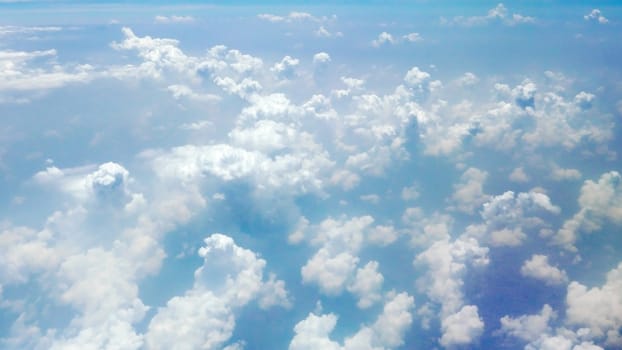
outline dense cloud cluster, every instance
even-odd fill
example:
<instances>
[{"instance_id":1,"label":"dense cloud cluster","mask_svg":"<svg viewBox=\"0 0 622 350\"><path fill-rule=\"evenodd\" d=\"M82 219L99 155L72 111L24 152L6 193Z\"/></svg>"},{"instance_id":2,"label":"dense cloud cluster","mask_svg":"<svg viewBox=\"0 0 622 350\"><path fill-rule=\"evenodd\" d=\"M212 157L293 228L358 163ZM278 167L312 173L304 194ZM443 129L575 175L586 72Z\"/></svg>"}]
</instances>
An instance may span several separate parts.
<instances>
[{"instance_id":1,"label":"dense cloud cluster","mask_svg":"<svg viewBox=\"0 0 622 350\"><path fill-rule=\"evenodd\" d=\"M221 349L266 348L321 349L476 348L502 341L523 349L609 350L622 346L622 266L616 233L622 223L622 177L619 172L620 102L610 100L620 89L619 84L549 71L547 67L509 73L459 66L457 70L401 55L401 51L442 43L438 33L385 23L359 34L336 15L322 16L300 11L252 14L244 23L278 33L273 50L235 49L235 36L200 43L169 38L178 26L205 28L202 16L162 11L142 19L143 25L109 22L115 38L95 51L67 59L70 50L49 47L72 35L88 35L90 27L0 26L0 39L7 38L0 48L0 108L7 116L6 126L0 126L0 171L7 194L0 226L0 347L8 349ZM432 26L438 31L474 33L487 25L504 34L549 23L500 3L482 15L444 16ZM617 26L612 17L594 9L573 19L590 30ZM360 63L337 47L342 44L363 58Z\"/></svg>"}]
</instances>

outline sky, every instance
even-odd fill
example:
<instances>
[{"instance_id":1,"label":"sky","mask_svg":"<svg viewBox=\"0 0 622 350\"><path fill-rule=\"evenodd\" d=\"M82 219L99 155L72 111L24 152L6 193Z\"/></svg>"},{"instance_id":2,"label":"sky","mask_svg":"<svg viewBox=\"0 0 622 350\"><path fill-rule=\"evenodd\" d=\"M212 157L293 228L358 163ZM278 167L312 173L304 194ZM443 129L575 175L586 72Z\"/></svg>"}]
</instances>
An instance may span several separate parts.
<instances>
[{"instance_id":1,"label":"sky","mask_svg":"<svg viewBox=\"0 0 622 350\"><path fill-rule=\"evenodd\" d=\"M342 349L522 349L589 350L622 348L622 7L618 1L318 1L150 2L128 1L4 1L0 1L0 349Z\"/></svg>"}]
</instances>

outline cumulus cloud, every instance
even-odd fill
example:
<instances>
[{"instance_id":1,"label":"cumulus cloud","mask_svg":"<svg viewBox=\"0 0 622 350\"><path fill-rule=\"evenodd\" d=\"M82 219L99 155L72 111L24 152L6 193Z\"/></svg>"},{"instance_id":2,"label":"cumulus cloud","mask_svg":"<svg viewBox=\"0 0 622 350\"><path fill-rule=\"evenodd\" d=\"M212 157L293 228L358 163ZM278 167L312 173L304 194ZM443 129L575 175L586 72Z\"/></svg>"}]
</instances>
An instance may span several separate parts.
<instances>
[{"instance_id":1,"label":"cumulus cloud","mask_svg":"<svg viewBox=\"0 0 622 350\"><path fill-rule=\"evenodd\" d=\"M477 306L471 305L466 305L459 311L444 318L441 323L442 331L442 336L440 340L440 344L446 347L451 347L471 344L475 341L482 335L484 328L484 322L479 316Z\"/></svg>"},{"instance_id":2,"label":"cumulus cloud","mask_svg":"<svg viewBox=\"0 0 622 350\"><path fill-rule=\"evenodd\" d=\"M483 334L484 323L479 315L477 305L465 305L464 297L461 288L464 283L463 279L468 265L475 266L484 266L488 264L488 248L481 247L476 239L462 236L453 241L447 239L439 240L417 256L414 261L415 266L423 265L429 267L424 276L417 280L418 286L432 301L441 305L440 317L442 334L439 341L441 345L448 347L468 345L476 341Z\"/></svg>"},{"instance_id":3,"label":"cumulus cloud","mask_svg":"<svg viewBox=\"0 0 622 350\"><path fill-rule=\"evenodd\" d=\"M435 213L431 215L426 215L422 209L418 207L411 207L405 209L402 217L402 221L407 227L405 231L411 236L411 243L415 246L428 247L435 242L449 238L453 220L451 216L443 214Z\"/></svg>"},{"instance_id":4,"label":"cumulus cloud","mask_svg":"<svg viewBox=\"0 0 622 350\"><path fill-rule=\"evenodd\" d=\"M604 222L608 221L618 225L622 224L622 178L619 173L615 171L606 173L602 174L598 181L586 180L582 187L578 202L580 209L573 217L565 221L562 227L557 232L553 239L553 243L572 251L576 251L575 243L580 232L591 233L597 231L601 228Z\"/></svg>"},{"instance_id":5,"label":"cumulus cloud","mask_svg":"<svg viewBox=\"0 0 622 350\"><path fill-rule=\"evenodd\" d=\"M549 322L557 317L557 315L549 305L545 304L539 314L531 315L524 315L514 318L506 315L500 319L501 327L501 332L518 338L528 342L535 341L543 334L548 334L551 330Z\"/></svg>"},{"instance_id":6,"label":"cumulus cloud","mask_svg":"<svg viewBox=\"0 0 622 350\"><path fill-rule=\"evenodd\" d=\"M484 193L483 186L488 176L488 172L473 168L469 168L460 176L460 183L454 185L455 192L453 194L450 202L455 203L453 207L455 209L467 213L473 213L478 208L490 197Z\"/></svg>"},{"instance_id":7,"label":"cumulus cloud","mask_svg":"<svg viewBox=\"0 0 622 350\"><path fill-rule=\"evenodd\" d=\"M330 62L331 60L330 56L328 53L324 52L320 52L313 55L313 63L316 64L326 64Z\"/></svg>"},{"instance_id":8,"label":"cumulus cloud","mask_svg":"<svg viewBox=\"0 0 622 350\"><path fill-rule=\"evenodd\" d=\"M463 278L468 265L475 266L485 266L489 263L488 254L489 248L480 246L478 241L473 238L461 237L453 241L446 239L437 241L423 252L417 255L414 261L415 266L427 266L428 268L424 276L418 279L418 285L428 296L433 301L442 305L441 313L442 319L459 311L464 304L463 295L461 288L463 284Z\"/></svg>"},{"instance_id":9,"label":"cumulus cloud","mask_svg":"<svg viewBox=\"0 0 622 350\"><path fill-rule=\"evenodd\" d=\"M555 266L551 266L548 261L548 256L535 254L530 259L525 261L521 267L520 271L523 276L529 277L543 281L548 285L559 285L567 282L568 278L565 271L561 270Z\"/></svg>"},{"instance_id":10,"label":"cumulus cloud","mask_svg":"<svg viewBox=\"0 0 622 350\"><path fill-rule=\"evenodd\" d=\"M609 20L603 16L600 10L598 9L593 9L590 13L584 16L585 21L595 21L599 23L600 24L605 24L609 22Z\"/></svg>"},{"instance_id":11,"label":"cumulus cloud","mask_svg":"<svg viewBox=\"0 0 622 350\"><path fill-rule=\"evenodd\" d=\"M84 200L96 198L104 200L107 199L122 199L130 193L127 187L130 180L129 173L123 166L113 162L108 162L100 165L96 168L93 166L86 166L82 167L61 169L53 166L37 173L33 177L34 181L44 186L48 186L55 189L58 189L79 199Z\"/></svg>"},{"instance_id":12,"label":"cumulus cloud","mask_svg":"<svg viewBox=\"0 0 622 350\"><path fill-rule=\"evenodd\" d=\"M387 44L393 45L398 44L404 42L418 42L423 40L423 38L420 34L415 32L396 37L388 32L381 32L376 39L372 40L371 45L374 47L378 48Z\"/></svg>"},{"instance_id":13,"label":"cumulus cloud","mask_svg":"<svg viewBox=\"0 0 622 350\"><path fill-rule=\"evenodd\" d=\"M266 262L250 250L237 246L231 237L220 234L214 234L204 239L205 245L199 249L199 254L204 260L203 265L194 272L194 286L182 296L176 296L169 300L165 307L160 308L149 324L145 339L149 349L166 349L170 348L191 349L199 348L210 349L220 349L232 335L235 325L235 311L253 300L259 299L261 307L270 307L274 305L289 306L289 300L282 281L275 281L273 276L268 282L264 282L263 272Z\"/></svg>"},{"instance_id":14,"label":"cumulus cloud","mask_svg":"<svg viewBox=\"0 0 622 350\"><path fill-rule=\"evenodd\" d=\"M547 215L556 215L560 213L560 208L552 204L549 197L545 194L533 191L516 194L510 190L500 195L492 197L488 202L484 203L481 213L484 224L469 226L467 230L470 234L486 241L495 246L520 246L527 238L527 232L532 232L538 230L548 229L549 225L545 219Z\"/></svg>"},{"instance_id":15,"label":"cumulus cloud","mask_svg":"<svg viewBox=\"0 0 622 350\"><path fill-rule=\"evenodd\" d=\"M589 328L593 336L599 338L603 337L606 338L606 343L613 347L622 346L622 338L619 333L622 329L622 295L619 290L622 290L622 263L607 273L606 282L600 287L589 288L581 283L574 281L569 284L566 299L567 308L566 313L567 323L571 325L575 325Z\"/></svg>"},{"instance_id":16,"label":"cumulus cloud","mask_svg":"<svg viewBox=\"0 0 622 350\"><path fill-rule=\"evenodd\" d=\"M357 304L358 308L368 308L381 299L381 289L384 278L378 271L378 267L379 265L377 261L370 261L362 268L357 269L356 275L351 285L347 287L348 291L358 296L359 300Z\"/></svg>"},{"instance_id":17,"label":"cumulus cloud","mask_svg":"<svg viewBox=\"0 0 622 350\"><path fill-rule=\"evenodd\" d=\"M377 38L372 41L372 46L377 47L378 47L384 44L393 44L397 43L396 38L395 40L392 34L385 32L383 32L379 34Z\"/></svg>"},{"instance_id":18,"label":"cumulus cloud","mask_svg":"<svg viewBox=\"0 0 622 350\"><path fill-rule=\"evenodd\" d=\"M405 74L404 81L408 84L412 86L421 86L422 84L430 79L430 74L426 72L421 70L417 67L416 66L412 68Z\"/></svg>"},{"instance_id":19,"label":"cumulus cloud","mask_svg":"<svg viewBox=\"0 0 622 350\"><path fill-rule=\"evenodd\" d=\"M590 330L586 328L581 328L575 331L564 327L560 327L555 329L551 328L551 322L557 318L557 314L547 303L541 309L540 313L532 315L522 315L515 318L506 315L500 319L501 327L500 332L507 335L518 338L528 344L523 349L530 350L540 350L544 349L551 350L557 349L578 350L603 350L603 348L594 344Z\"/></svg>"},{"instance_id":20,"label":"cumulus cloud","mask_svg":"<svg viewBox=\"0 0 622 350\"><path fill-rule=\"evenodd\" d=\"M278 75L285 78L289 78L293 77L295 73L295 69L298 65L300 61L296 59L289 56L285 56L281 61L276 63L270 70L274 72Z\"/></svg>"},{"instance_id":21,"label":"cumulus cloud","mask_svg":"<svg viewBox=\"0 0 622 350\"><path fill-rule=\"evenodd\" d=\"M354 335L345 338L343 345L329 338L337 323L337 315L331 314L318 315L311 313L303 320L297 323L294 329L295 334L289 345L289 350L318 349L353 350L362 349L393 349L403 344L403 335L412 323L411 310L414 306L414 298L406 293L396 293L392 292L387 295L382 313L376 318L375 322L369 325L363 325Z\"/></svg>"}]
</instances>

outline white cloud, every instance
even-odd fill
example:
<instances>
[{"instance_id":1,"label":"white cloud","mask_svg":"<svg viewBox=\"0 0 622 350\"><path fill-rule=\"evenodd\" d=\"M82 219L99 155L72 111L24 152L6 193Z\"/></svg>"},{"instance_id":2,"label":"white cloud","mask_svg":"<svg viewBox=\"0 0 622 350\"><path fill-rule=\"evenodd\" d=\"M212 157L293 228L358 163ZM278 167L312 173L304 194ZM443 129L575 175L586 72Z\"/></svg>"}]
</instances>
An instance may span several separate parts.
<instances>
[{"instance_id":1,"label":"white cloud","mask_svg":"<svg viewBox=\"0 0 622 350\"><path fill-rule=\"evenodd\" d=\"M339 31L335 32L332 32L327 29L323 26L320 26L314 33L316 36L321 37L327 38L334 37L342 37L343 35L343 33Z\"/></svg>"},{"instance_id":2,"label":"white cloud","mask_svg":"<svg viewBox=\"0 0 622 350\"><path fill-rule=\"evenodd\" d=\"M0 36L6 36L20 34L32 34L44 32L58 32L63 30L63 28L58 26L19 26L5 25L0 27Z\"/></svg>"},{"instance_id":3,"label":"white cloud","mask_svg":"<svg viewBox=\"0 0 622 350\"><path fill-rule=\"evenodd\" d=\"M360 259L347 252L343 252L331 254L328 249L322 248L301 268L302 279L303 283L312 283L317 284L321 292L330 295L337 295L341 293L352 276Z\"/></svg>"},{"instance_id":4,"label":"white cloud","mask_svg":"<svg viewBox=\"0 0 622 350\"><path fill-rule=\"evenodd\" d=\"M523 168L524 167L519 167L517 168L516 168L510 173L509 178L510 181L522 183L530 181L528 176L525 172Z\"/></svg>"},{"instance_id":5,"label":"white cloud","mask_svg":"<svg viewBox=\"0 0 622 350\"><path fill-rule=\"evenodd\" d=\"M105 200L122 200L130 194L127 187L130 180L129 173L123 166L113 162L108 162L100 165L96 168L93 166L87 166L74 168L60 169L54 166L48 168L35 174L33 178L36 182L44 186L48 186L71 195L80 200L96 199Z\"/></svg>"},{"instance_id":6,"label":"white cloud","mask_svg":"<svg viewBox=\"0 0 622 350\"><path fill-rule=\"evenodd\" d=\"M421 86L422 84L430 79L430 74L426 72L421 70L417 67L416 66L412 68L405 74L404 81L408 84L412 86Z\"/></svg>"},{"instance_id":7,"label":"white cloud","mask_svg":"<svg viewBox=\"0 0 622 350\"><path fill-rule=\"evenodd\" d=\"M329 54L325 52L320 52L313 55L313 63L316 64L327 64L332 61Z\"/></svg>"},{"instance_id":8,"label":"white cloud","mask_svg":"<svg viewBox=\"0 0 622 350\"><path fill-rule=\"evenodd\" d=\"M463 294L461 288L463 284L463 278L468 265L477 266L484 266L488 264L488 248L480 246L478 241L473 238L461 237L453 241L446 239L437 241L423 252L417 255L414 261L415 266L428 266L424 276L418 279L417 283L419 287L432 301L441 305L441 318L443 319L459 311L464 306ZM465 311L468 315L472 315L472 311Z\"/></svg>"},{"instance_id":9,"label":"white cloud","mask_svg":"<svg viewBox=\"0 0 622 350\"><path fill-rule=\"evenodd\" d=\"M414 299L406 293L398 293L391 292L387 296L383 311L372 325L364 325L353 335L344 339L343 345L329 338L336 325L338 317L334 314L317 315L311 312L304 320L297 323L294 329L295 334L289 346L290 350L332 349L337 350L370 350L393 349L403 344L404 334L412 322L411 310L414 306Z\"/></svg>"},{"instance_id":10,"label":"white cloud","mask_svg":"<svg viewBox=\"0 0 622 350\"><path fill-rule=\"evenodd\" d=\"M459 311L444 318L441 323L442 331L442 336L440 339L440 344L446 347L462 346L471 344L477 340L482 334L484 330L484 322L479 316L477 306L471 305L467 305L462 307Z\"/></svg>"},{"instance_id":11,"label":"white cloud","mask_svg":"<svg viewBox=\"0 0 622 350\"><path fill-rule=\"evenodd\" d=\"M177 178L185 182L192 182L213 177L226 181L230 181L238 179L246 179L257 185L259 190L277 190L295 194L314 192L321 193L324 183L322 179L324 175L332 166L332 162L326 158L326 154L322 152L312 155L304 151L296 155L282 156L272 158L258 151L250 151L225 144L201 146L188 145L174 148L168 152L156 155L152 160L153 167L159 176L167 178ZM267 144L266 147L278 147L278 144ZM262 142L262 138L257 141Z\"/></svg>"},{"instance_id":12,"label":"white cloud","mask_svg":"<svg viewBox=\"0 0 622 350\"><path fill-rule=\"evenodd\" d=\"M381 273L378 272L378 262L374 261L370 261L362 268L357 269L356 275L352 283L347 287L348 291L358 296L359 300L357 304L358 307L363 309L368 308L381 299L381 290L384 279Z\"/></svg>"},{"instance_id":13,"label":"white cloud","mask_svg":"<svg viewBox=\"0 0 622 350\"><path fill-rule=\"evenodd\" d=\"M165 307L160 308L149 324L145 337L148 349L194 349L198 348L211 349L220 349L231 338L235 325L235 311L257 298L263 308L275 305L289 306L289 300L282 281L276 281L273 275L266 283L263 279L263 272L266 262L250 250L239 247L230 237L220 234L213 234L205 239L205 246L199 249L199 254L204 260L203 265L194 272L194 286L183 295L171 298Z\"/></svg>"},{"instance_id":14,"label":"white cloud","mask_svg":"<svg viewBox=\"0 0 622 350\"><path fill-rule=\"evenodd\" d=\"M295 69L299 64L299 60L286 55L281 61L276 63L271 69L275 73L280 76L288 79L293 77L295 73Z\"/></svg>"},{"instance_id":15,"label":"white cloud","mask_svg":"<svg viewBox=\"0 0 622 350\"><path fill-rule=\"evenodd\" d=\"M40 234L36 231L26 227L13 227L0 223L0 301L2 297L2 284L23 283L27 282L32 274L38 273L56 268L59 262L59 257L53 247L50 247L50 238Z\"/></svg>"},{"instance_id":16,"label":"white cloud","mask_svg":"<svg viewBox=\"0 0 622 350\"><path fill-rule=\"evenodd\" d=\"M608 345L615 347L622 346L622 337L619 336L622 329L622 292L622 262L617 267L608 272L605 284L600 287L589 288L575 281L571 282L568 286L566 301L567 306L566 313L567 323L571 325L576 325L589 328L594 337L605 337Z\"/></svg>"},{"instance_id":17,"label":"white cloud","mask_svg":"<svg viewBox=\"0 0 622 350\"><path fill-rule=\"evenodd\" d=\"M59 88L69 84L78 83L85 83L91 81L94 77L93 67L89 65L60 66L54 61L57 55L57 51L53 49L42 51L13 51L9 50L5 51L0 50L0 87L0 91L19 91L23 92L41 90L45 90ZM43 59L47 59L44 65L35 67L33 61Z\"/></svg>"},{"instance_id":18,"label":"white cloud","mask_svg":"<svg viewBox=\"0 0 622 350\"><path fill-rule=\"evenodd\" d=\"M381 32L376 39L372 40L371 45L374 47L378 48L386 44L395 45L404 42L419 42L423 40L423 38L420 34L415 32L396 37L388 32Z\"/></svg>"},{"instance_id":19,"label":"white cloud","mask_svg":"<svg viewBox=\"0 0 622 350\"><path fill-rule=\"evenodd\" d=\"M402 216L402 221L408 228L404 231L411 236L411 243L415 246L428 247L434 243L449 238L453 221L452 216L435 213L431 215L426 215L421 208L417 207L406 208Z\"/></svg>"},{"instance_id":20,"label":"white cloud","mask_svg":"<svg viewBox=\"0 0 622 350\"><path fill-rule=\"evenodd\" d=\"M373 40L371 44L375 47L379 47L385 44L393 44L397 43L396 39L389 33L385 32L383 32L379 34L377 38Z\"/></svg>"},{"instance_id":21,"label":"white cloud","mask_svg":"<svg viewBox=\"0 0 622 350\"><path fill-rule=\"evenodd\" d=\"M458 79L457 82L460 86L468 86L473 85L479 82L479 78L473 73L469 72L466 72L463 76Z\"/></svg>"},{"instance_id":22,"label":"white cloud","mask_svg":"<svg viewBox=\"0 0 622 350\"><path fill-rule=\"evenodd\" d=\"M567 168L562 168L555 164L553 164L551 172L551 178L556 181L575 180L579 180L582 176L581 172L577 169Z\"/></svg>"},{"instance_id":23,"label":"white cloud","mask_svg":"<svg viewBox=\"0 0 622 350\"><path fill-rule=\"evenodd\" d=\"M305 319L297 323L294 329L295 335L289 346L289 350L312 350L317 349L336 350L340 350L341 346L336 342L330 340L329 336L335 327L337 322L337 316L333 314L317 315L310 313Z\"/></svg>"},{"instance_id":24,"label":"white cloud","mask_svg":"<svg viewBox=\"0 0 622 350\"><path fill-rule=\"evenodd\" d=\"M489 201L483 204L483 208L481 212L481 216L484 221L483 225L470 225L467 230L469 234L487 241L494 246L520 246L527 238L526 232L538 230L546 229L550 226L542 216L549 215L556 215L560 213L560 208L552 204L549 197L542 193L533 191L515 194L511 190L500 195L492 197Z\"/></svg>"},{"instance_id":25,"label":"white cloud","mask_svg":"<svg viewBox=\"0 0 622 350\"><path fill-rule=\"evenodd\" d=\"M191 16L178 16L180 15L165 16L159 15L154 18L155 22L160 24L177 23L191 23L195 21L195 18Z\"/></svg>"},{"instance_id":26,"label":"white cloud","mask_svg":"<svg viewBox=\"0 0 622 350\"><path fill-rule=\"evenodd\" d=\"M593 9L590 13L584 16L585 21L596 21L601 24L605 24L609 22L607 18L604 17L599 9Z\"/></svg>"},{"instance_id":27,"label":"white cloud","mask_svg":"<svg viewBox=\"0 0 622 350\"><path fill-rule=\"evenodd\" d=\"M501 2L497 6L489 10L485 16L472 16L470 17L458 16L451 19L441 18L441 24L467 26L473 26L484 25L496 22L500 22L506 25L514 25L535 22L535 18L514 13L515 14L509 14L507 9Z\"/></svg>"},{"instance_id":28,"label":"white cloud","mask_svg":"<svg viewBox=\"0 0 622 350\"><path fill-rule=\"evenodd\" d=\"M403 38L403 39L409 42L418 42L423 40L423 37L418 33L415 32L407 34L401 37Z\"/></svg>"},{"instance_id":29,"label":"white cloud","mask_svg":"<svg viewBox=\"0 0 622 350\"><path fill-rule=\"evenodd\" d=\"M259 19L274 23L284 22L289 23L309 20L310 21L318 21L323 20L314 16L309 13L293 11L288 14L289 15L282 16L271 14L260 14L257 16Z\"/></svg>"},{"instance_id":30,"label":"white cloud","mask_svg":"<svg viewBox=\"0 0 622 350\"><path fill-rule=\"evenodd\" d=\"M405 201L409 201L416 200L419 196L418 186L414 185L413 186L409 186L402 188L401 194L401 198Z\"/></svg>"},{"instance_id":31,"label":"white cloud","mask_svg":"<svg viewBox=\"0 0 622 350\"><path fill-rule=\"evenodd\" d=\"M379 204L381 197L375 194L368 194L366 195L361 195L359 198L363 201L368 202L374 204Z\"/></svg>"},{"instance_id":32,"label":"white cloud","mask_svg":"<svg viewBox=\"0 0 622 350\"><path fill-rule=\"evenodd\" d=\"M467 213L472 213L488 200L489 196L484 193L483 186L488 176L488 172L473 168L469 168L460 176L460 183L454 185L455 192L453 194L451 198L451 202L454 203L454 209Z\"/></svg>"},{"instance_id":33,"label":"white cloud","mask_svg":"<svg viewBox=\"0 0 622 350\"><path fill-rule=\"evenodd\" d=\"M185 85L179 84L174 84L167 87L175 99L180 99L185 98L201 102L219 102L222 98L218 95L214 94L202 93L197 93L191 88Z\"/></svg>"},{"instance_id":34,"label":"white cloud","mask_svg":"<svg viewBox=\"0 0 622 350\"><path fill-rule=\"evenodd\" d=\"M399 232L392 226L377 225L369 232L368 237L370 243L379 245L384 246L388 245L394 242L399 236Z\"/></svg>"},{"instance_id":35,"label":"white cloud","mask_svg":"<svg viewBox=\"0 0 622 350\"><path fill-rule=\"evenodd\" d=\"M581 189L581 193L578 200L580 210L571 218L565 221L562 227L553 238L554 243L572 251L576 251L575 243L580 232L591 233L599 230L605 221L609 221L617 225L622 224L622 177L616 170L602 174L597 183L591 180L586 180Z\"/></svg>"},{"instance_id":36,"label":"white cloud","mask_svg":"<svg viewBox=\"0 0 622 350\"><path fill-rule=\"evenodd\" d=\"M549 333L551 329L549 322L557 317L556 313L553 310L548 304L545 304L539 314L531 315L525 315L515 318L506 315L500 319L501 327L501 332L521 339L527 342L531 342L537 340L541 335Z\"/></svg>"},{"instance_id":37,"label":"white cloud","mask_svg":"<svg viewBox=\"0 0 622 350\"><path fill-rule=\"evenodd\" d=\"M534 278L542 281L549 285L559 285L567 282L568 278L565 271L553 266L548 263L548 257L544 255L533 254L530 260L526 260L522 266L520 271L523 276Z\"/></svg>"}]
</instances>

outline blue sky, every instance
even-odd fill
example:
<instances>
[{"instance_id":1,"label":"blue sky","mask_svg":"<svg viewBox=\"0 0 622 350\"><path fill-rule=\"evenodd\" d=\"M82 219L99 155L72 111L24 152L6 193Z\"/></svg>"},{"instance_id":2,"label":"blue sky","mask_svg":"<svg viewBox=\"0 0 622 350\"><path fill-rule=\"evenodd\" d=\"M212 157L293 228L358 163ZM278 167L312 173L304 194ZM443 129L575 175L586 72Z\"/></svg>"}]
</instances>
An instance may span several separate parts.
<instances>
[{"instance_id":1,"label":"blue sky","mask_svg":"<svg viewBox=\"0 0 622 350\"><path fill-rule=\"evenodd\" d=\"M0 1L0 308L0 349L562 349L575 350L622 348L622 168L619 154L622 147L622 10L616 1L490 1L294 2L185 3Z\"/></svg>"}]
</instances>

